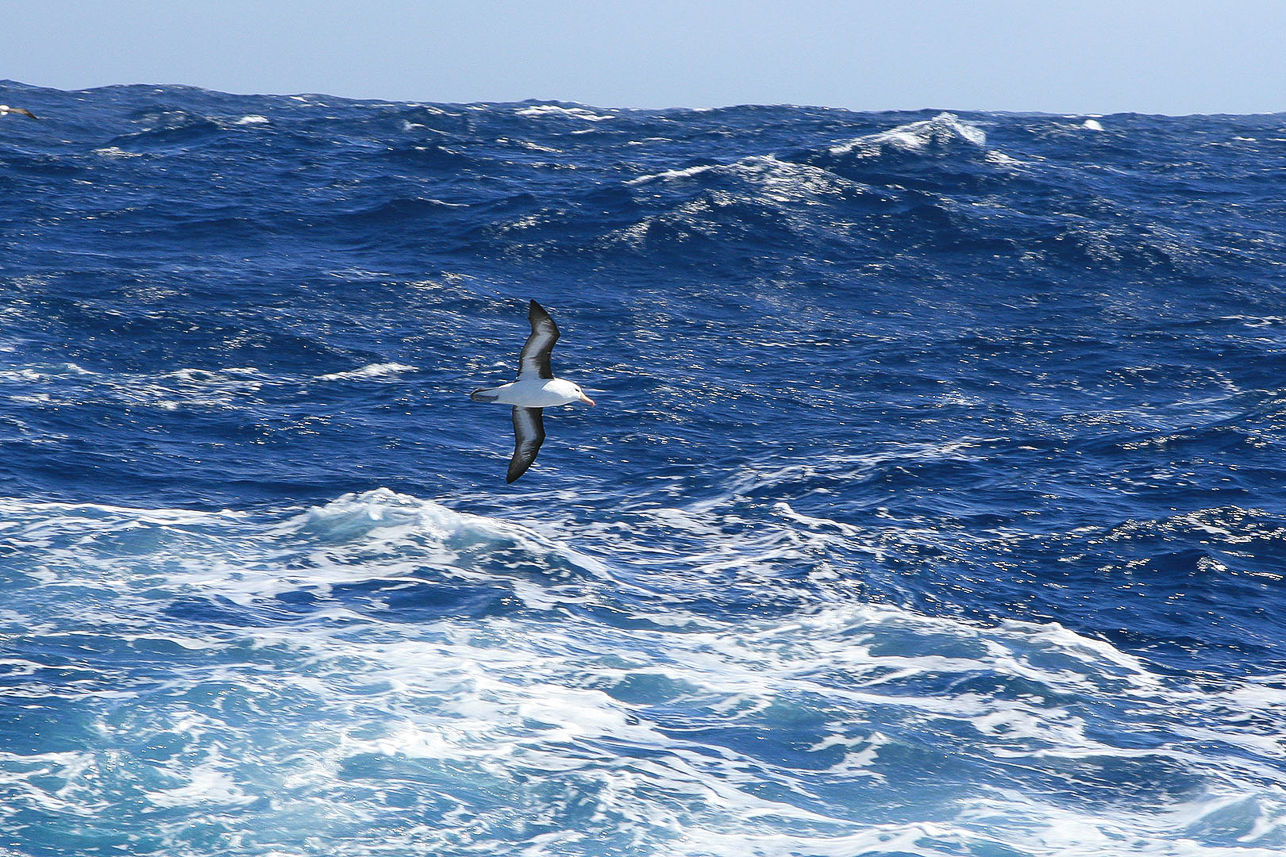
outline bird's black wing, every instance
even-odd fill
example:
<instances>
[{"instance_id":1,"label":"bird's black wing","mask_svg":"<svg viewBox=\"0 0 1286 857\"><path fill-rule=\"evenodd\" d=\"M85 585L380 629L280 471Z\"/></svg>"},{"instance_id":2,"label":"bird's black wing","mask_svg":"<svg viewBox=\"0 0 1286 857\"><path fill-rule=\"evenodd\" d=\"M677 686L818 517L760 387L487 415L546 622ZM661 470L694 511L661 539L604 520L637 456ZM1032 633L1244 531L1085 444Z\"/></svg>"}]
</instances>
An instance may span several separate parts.
<instances>
[{"instance_id":1,"label":"bird's black wing","mask_svg":"<svg viewBox=\"0 0 1286 857\"><path fill-rule=\"evenodd\" d=\"M551 316L534 299L530 303L528 316L531 326L531 333L523 347L520 355L519 378L532 373L536 378L549 379L554 378L550 359L552 350L559 337L559 331Z\"/></svg>"},{"instance_id":2,"label":"bird's black wing","mask_svg":"<svg viewBox=\"0 0 1286 857\"><path fill-rule=\"evenodd\" d=\"M536 458L537 453L545 438L543 423L543 413L541 408L528 408L515 406L512 410L513 423L515 434L515 449L508 468L506 483L511 483L523 475Z\"/></svg>"}]
</instances>

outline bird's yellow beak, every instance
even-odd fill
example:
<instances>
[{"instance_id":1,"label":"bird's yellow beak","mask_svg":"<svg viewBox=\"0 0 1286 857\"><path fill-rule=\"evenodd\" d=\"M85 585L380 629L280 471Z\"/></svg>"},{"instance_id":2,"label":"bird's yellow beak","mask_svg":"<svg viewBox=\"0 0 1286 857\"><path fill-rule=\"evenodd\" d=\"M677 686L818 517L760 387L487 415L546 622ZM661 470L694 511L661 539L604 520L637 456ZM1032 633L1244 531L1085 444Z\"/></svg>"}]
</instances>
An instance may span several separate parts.
<instances>
[{"instance_id":1,"label":"bird's yellow beak","mask_svg":"<svg viewBox=\"0 0 1286 857\"><path fill-rule=\"evenodd\" d=\"M584 402L592 406L594 406L596 403L582 392L580 396L580 401Z\"/></svg>"}]
</instances>

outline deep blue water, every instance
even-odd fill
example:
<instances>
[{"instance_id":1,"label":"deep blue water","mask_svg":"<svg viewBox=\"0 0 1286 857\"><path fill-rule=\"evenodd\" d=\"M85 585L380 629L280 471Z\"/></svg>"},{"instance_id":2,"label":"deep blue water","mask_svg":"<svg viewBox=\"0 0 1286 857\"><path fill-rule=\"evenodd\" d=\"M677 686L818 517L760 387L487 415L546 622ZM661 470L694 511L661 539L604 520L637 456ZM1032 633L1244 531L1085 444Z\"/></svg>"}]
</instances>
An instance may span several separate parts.
<instances>
[{"instance_id":1,"label":"deep blue water","mask_svg":"<svg viewBox=\"0 0 1286 857\"><path fill-rule=\"evenodd\" d=\"M429 105L133 87L64 92L4 83L0 99L37 113L0 119L0 855L635 855L857 857L861 855L1279 855L1286 835L1286 118L876 113L793 107L634 111L549 103ZM533 469L510 487L503 480L513 441L507 408L470 402L468 391L513 377L530 298L546 305L563 330L553 364L599 403L546 411L548 438Z\"/></svg>"}]
</instances>

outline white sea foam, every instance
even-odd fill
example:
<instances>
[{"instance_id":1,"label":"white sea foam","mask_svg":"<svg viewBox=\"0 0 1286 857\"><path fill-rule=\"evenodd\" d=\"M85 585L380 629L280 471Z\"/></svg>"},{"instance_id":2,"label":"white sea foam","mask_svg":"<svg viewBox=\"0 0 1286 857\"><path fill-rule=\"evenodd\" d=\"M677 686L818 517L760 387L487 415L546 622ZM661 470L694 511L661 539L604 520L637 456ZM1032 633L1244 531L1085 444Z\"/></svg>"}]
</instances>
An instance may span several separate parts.
<instances>
[{"instance_id":1,"label":"white sea foam","mask_svg":"<svg viewBox=\"0 0 1286 857\"><path fill-rule=\"evenodd\" d=\"M164 807L190 807L203 804L242 805L254 802L256 798L245 793L235 782L232 775L212 762L208 762L184 769L181 775L184 781L182 785L149 791L145 795L146 799L156 805Z\"/></svg>"},{"instance_id":2,"label":"white sea foam","mask_svg":"<svg viewBox=\"0 0 1286 857\"><path fill-rule=\"evenodd\" d=\"M877 191L834 170L798 159L768 155L747 157L728 164L703 165L657 172L628 179L626 185L644 197L661 187L677 188L700 181L701 195L675 204L670 210L644 217L637 223L612 232L605 242L642 249L657 228L683 242L687 234L719 236L728 226L721 209L738 205L765 206L784 228L799 235L847 228L842 214L834 223L819 215L816 205L842 202L855 196L874 195ZM833 158L875 158L891 149L909 152L920 152L957 144L984 150L982 158L999 168L1016 169L1026 164L988 146L985 131L946 112L928 120L915 122L830 147L826 153Z\"/></svg>"},{"instance_id":3,"label":"white sea foam","mask_svg":"<svg viewBox=\"0 0 1286 857\"><path fill-rule=\"evenodd\" d=\"M626 181L625 185L635 186L657 181L666 181L688 179L706 172L719 169L718 165L699 165L681 169L668 170L657 173L640 176Z\"/></svg>"},{"instance_id":4,"label":"white sea foam","mask_svg":"<svg viewBox=\"0 0 1286 857\"><path fill-rule=\"evenodd\" d=\"M166 410L180 410L184 408L232 408L255 394L270 380L255 368L233 367L213 370L186 368L160 373L106 373L87 370L73 363L28 366L0 371L0 383L53 384L38 393L18 393L12 398L71 405L77 405L87 401L109 402L151 406Z\"/></svg>"},{"instance_id":5,"label":"white sea foam","mask_svg":"<svg viewBox=\"0 0 1286 857\"><path fill-rule=\"evenodd\" d=\"M66 363L44 364L0 371L0 381L41 383L61 380L69 376L89 376L95 374L73 363Z\"/></svg>"},{"instance_id":6,"label":"white sea foam","mask_svg":"<svg viewBox=\"0 0 1286 857\"><path fill-rule=\"evenodd\" d=\"M988 150L984 157L987 162L996 166L1012 168L1026 166L1026 163L1002 152L994 150Z\"/></svg>"},{"instance_id":7,"label":"white sea foam","mask_svg":"<svg viewBox=\"0 0 1286 857\"><path fill-rule=\"evenodd\" d=\"M414 371L415 367L395 362L371 364L356 369L318 376L318 380L325 381L352 380L382 380L394 378L402 373L409 371Z\"/></svg>"},{"instance_id":8,"label":"white sea foam","mask_svg":"<svg viewBox=\"0 0 1286 857\"><path fill-rule=\"evenodd\" d=\"M687 233L717 235L727 227L728 218L721 211L731 206L746 205L767 208L783 227L802 235L835 227L823 220L819 223L815 206L850 195L870 192L870 188L819 167L781 160L774 156L754 156L725 165L701 166L646 175L631 179L627 183L637 194L648 195L658 185L679 185L697 178L710 182L713 187L663 213L645 217L635 224L613 232L605 239L608 243L643 248L654 228L667 226L681 235Z\"/></svg>"},{"instance_id":9,"label":"white sea foam","mask_svg":"<svg viewBox=\"0 0 1286 857\"><path fill-rule=\"evenodd\" d=\"M108 147L101 147L93 150L93 153L107 158L116 159L124 159L142 157L142 153L131 152L116 146L110 146Z\"/></svg>"},{"instance_id":10,"label":"white sea foam","mask_svg":"<svg viewBox=\"0 0 1286 857\"><path fill-rule=\"evenodd\" d=\"M816 201L818 197L836 194L860 186L823 169L809 165L783 161L772 155L749 157L727 165L705 165L641 176L627 181L627 185L638 187L655 182L667 183L683 181L704 174L711 174L743 183L754 190L753 198L766 199L780 203L804 203Z\"/></svg>"},{"instance_id":11,"label":"white sea foam","mask_svg":"<svg viewBox=\"0 0 1286 857\"><path fill-rule=\"evenodd\" d=\"M167 814L158 842L173 851L218 812L250 851L341 839L350 853L710 854L1011 853L1030 855L1269 855L1285 833L1286 798L1270 784L1283 750L1263 723L1281 724L1282 682L1270 678L1201 692L1171 684L1136 656L1056 624L1011 622L995 626L853 601L822 603L781 615L725 617L694 607L711 584L681 570L756 563L769 567L804 549L861 538L861 531L777 503L779 531L748 534L727 554L729 513L719 505L663 510L654 520L672 536L637 554L626 528L592 537L560 522L514 523L379 489L282 515L0 501L0 540L9 588L0 626L8 650L0 674L21 677L25 700L88 718L99 738L68 753L0 752L1 823L21 825L24 811L113 819L131 795ZM626 564L669 562L684 586L651 591L626 581ZM440 615L402 611L485 592L498 596L495 609ZM1081 796L1104 773L1159 790L1144 801L1102 790ZM915 451L922 456L973 456L978 440ZM890 819L887 806L915 807L915 822ZM74 652L74 673L58 666L59 652Z\"/></svg>"},{"instance_id":12,"label":"white sea foam","mask_svg":"<svg viewBox=\"0 0 1286 857\"><path fill-rule=\"evenodd\" d=\"M961 120L953 114L943 112L931 119L914 122L885 131L857 138L851 142L831 147L829 151L833 155L855 155L866 156L878 154L884 146L912 152L923 151L933 146L961 142L980 148L986 148L986 134L981 128Z\"/></svg>"},{"instance_id":13,"label":"white sea foam","mask_svg":"<svg viewBox=\"0 0 1286 857\"><path fill-rule=\"evenodd\" d=\"M594 122L599 122L614 119L615 115L597 113L584 107L564 107L557 105L533 105L516 110L516 115L528 117L558 116Z\"/></svg>"}]
</instances>

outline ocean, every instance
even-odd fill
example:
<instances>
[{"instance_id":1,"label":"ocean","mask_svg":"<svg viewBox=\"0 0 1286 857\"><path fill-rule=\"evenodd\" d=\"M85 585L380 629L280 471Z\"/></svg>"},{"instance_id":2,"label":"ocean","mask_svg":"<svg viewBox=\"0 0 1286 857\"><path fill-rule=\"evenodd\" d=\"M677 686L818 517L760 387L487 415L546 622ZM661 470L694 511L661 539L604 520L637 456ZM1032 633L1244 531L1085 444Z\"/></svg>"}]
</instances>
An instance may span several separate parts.
<instances>
[{"instance_id":1,"label":"ocean","mask_svg":"<svg viewBox=\"0 0 1286 857\"><path fill-rule=\"evenodd\" d=\"M0 855L651 857L1270 857L1286 842L1286 115L1165 117L926 112L869 113L791 106L636 111L565 103L425 104L226 94L173 85L62 91L4 82L0 100L36 113L0 118ZM530 471L505 485L514 438L508 407L470 402L469 391L513 379L534 298L562 329L552 366L598 402L545 410L546 441Z\"/></svg>"}]
</instances>

